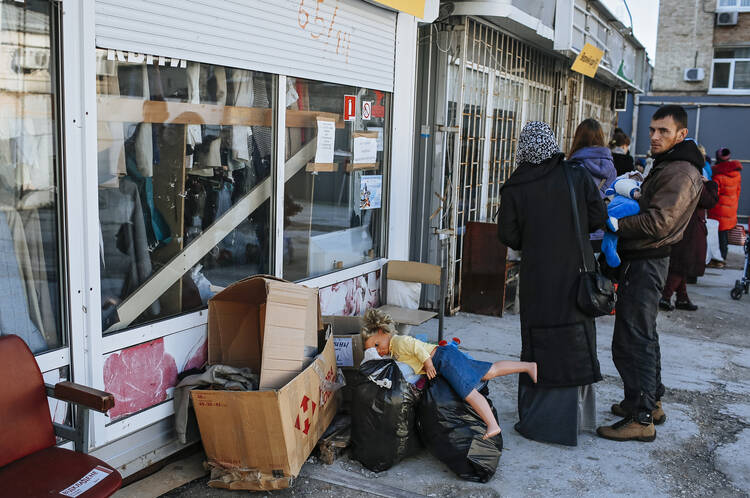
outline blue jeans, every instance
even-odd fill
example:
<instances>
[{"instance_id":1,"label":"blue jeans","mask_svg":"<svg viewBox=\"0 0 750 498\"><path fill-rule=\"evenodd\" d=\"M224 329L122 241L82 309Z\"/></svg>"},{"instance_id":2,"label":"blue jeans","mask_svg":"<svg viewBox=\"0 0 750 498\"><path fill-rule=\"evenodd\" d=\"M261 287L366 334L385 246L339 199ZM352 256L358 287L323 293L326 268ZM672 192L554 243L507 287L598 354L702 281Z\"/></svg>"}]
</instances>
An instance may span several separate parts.
<instances>
[{"instance_id":1,"label":"blue jeans","mask_svg":"<svg viewBox=\"0 0 750 498\"><path fill-rule=\"evenodd\" d=\"M493 363L474 360L454 346L448 345L438 347L432 359L433 363L438 374L446 380L463 400L470 394L472 390L479 388L483 382L482 379L489 370Z\"/></svg>"}]
</instances>

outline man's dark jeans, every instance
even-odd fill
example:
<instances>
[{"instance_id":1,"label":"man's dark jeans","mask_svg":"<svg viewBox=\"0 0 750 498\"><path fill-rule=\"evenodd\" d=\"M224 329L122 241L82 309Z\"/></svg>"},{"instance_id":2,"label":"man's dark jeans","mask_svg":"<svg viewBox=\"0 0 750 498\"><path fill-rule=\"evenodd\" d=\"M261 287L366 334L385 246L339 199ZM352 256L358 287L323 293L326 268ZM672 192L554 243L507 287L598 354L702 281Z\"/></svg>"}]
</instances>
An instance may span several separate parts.
<instances>
[{"instance_id":1,"label":"man's dark jeans","mask_svg":"<svg viewBox=\"0 0 750 498\"><path fill-rule=\"evenodd\" d=\"M664 387L661 381L661 359L658 333L656 329L656 319L658 312L658 304L668 271L669 257L663 258L636 260L625 262L624 277L620 279L616 312L616 319L612 347L613 361L624 383L625 397L624 409L642 421L650 420L650 416L664 392Z\"/></svg>"}]
</instances>

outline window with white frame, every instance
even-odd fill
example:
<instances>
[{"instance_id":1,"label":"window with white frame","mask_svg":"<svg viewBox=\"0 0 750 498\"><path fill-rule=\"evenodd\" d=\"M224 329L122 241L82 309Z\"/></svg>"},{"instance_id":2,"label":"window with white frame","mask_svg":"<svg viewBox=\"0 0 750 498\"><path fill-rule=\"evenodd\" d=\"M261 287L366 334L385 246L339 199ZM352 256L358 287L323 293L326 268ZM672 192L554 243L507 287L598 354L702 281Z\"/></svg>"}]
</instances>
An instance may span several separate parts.
<instances>
[{"instance_id":1,"label":"window with white frame","mask_svg":"<svg viewBox=\"0 0 750 498\"><path fill-rule=\"evenodd\" d=\"M717 48L714 54L711 83L711 91L737 93L750 93L750 47L738 47L736 48Z\"/></svg>"},{"instance_id":2,"label":"window with white frame","mask_svg":"<svg viewBox=\"0 0 750 498\"><path fill-rule=\"evenodd\" d=\"M750 12L750 0L717 0L717 9L721 11L746 11Z\"/></svg>"}]
</instances>

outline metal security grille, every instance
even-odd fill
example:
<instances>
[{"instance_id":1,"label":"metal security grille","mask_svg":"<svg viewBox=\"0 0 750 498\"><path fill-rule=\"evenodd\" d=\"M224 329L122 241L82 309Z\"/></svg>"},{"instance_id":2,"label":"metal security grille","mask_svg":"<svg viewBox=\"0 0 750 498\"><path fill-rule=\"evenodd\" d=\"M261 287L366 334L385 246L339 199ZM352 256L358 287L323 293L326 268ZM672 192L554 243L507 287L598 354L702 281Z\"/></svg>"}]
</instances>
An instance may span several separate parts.
<instances>
[{"instance_id":1,"label":"metal security grille","mask_svg":"<svg viewBox=\"0 0 750 498\"><path fill-rule=\"evenodd\" d=\"M463 241L466 224L470 221L491 221L499 206L500 188L514 169L516 143L523 123L537 119L549 123L559 135L561 128L561 103L563 99L560 82L567 71L559 60L517 39L472 18L465 18L461 36L454 35L457 46L449 58L448 105L446 163L447 220L449 240L444 246L444 259L447 263L447 290L448 308L451 313L458 311L461 305L461 274L463 259Z\"/></svg>"},{"instance_id":2,"label":"metal security grille","mask_svg":"<svg viewBox=\"0 0 750 498\"><path fill-rule=\"evenodd\" d=\"M585 82L583 97L583 119L591 117L598 120L603 128L604 136L608 138L612 136L612 133L617 123L617 113L613 110L612 101L612 89L594 80L588 79Z\"/></svg>"},{"instance_id":3,"label":"metal security grille","mask_svg":"<svg viewBox=\"0 0 750 498\"><path fill-rule=\"evenodd\" d=\"M515 155L518 137L524 124L534 120L545 121L552 127L563 151L569 150L576 127L586 117L598 118L609 137L616 122L616 115L611 109L611 88L595 80L570 71L570 60L554 52L539 49L481 20L470 17L454 17L420 29L421 73L426 76L418 112L423 143L419 157L420 176L415 176L419 198L418 219L420 230L414 237L414 258L442 265L447 275L446 308L451 314L461 309L464 234L467 223L473 221L493 222L500 203L500 189L515 168ZM437 297L431 295L424 304L433 306Z\"/></svg>"}]
</instances>

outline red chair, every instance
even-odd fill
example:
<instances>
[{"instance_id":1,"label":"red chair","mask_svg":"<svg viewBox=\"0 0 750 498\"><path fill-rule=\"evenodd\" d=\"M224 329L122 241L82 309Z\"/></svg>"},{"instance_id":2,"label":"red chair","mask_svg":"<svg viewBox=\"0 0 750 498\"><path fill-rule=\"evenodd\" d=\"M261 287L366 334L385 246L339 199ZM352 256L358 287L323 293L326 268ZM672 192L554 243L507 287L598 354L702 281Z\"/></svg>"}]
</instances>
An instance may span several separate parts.
<instances>
[{"instance_id":1,"label":"red chair","mask_svg":"<svg viewBox=\"0 0 750 498\"><path fill-rule=\"evenodd\" d=\"M69 382L61 382L53 386L45 385L33 354L19 337L11 335L0 338L0 496L33 497L56 495L88 497L109 497L122 485L122 478L116 470L102 461L84 453L88 434L87 409L105 412L114 406L114 398L111 394ZM76 405L76 428L52 422L47 395ZM75 443L77 452L56 447L56 434Z\"/></svg>"}]
</instances>

